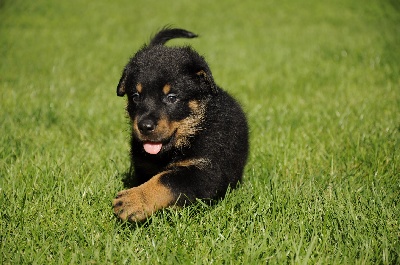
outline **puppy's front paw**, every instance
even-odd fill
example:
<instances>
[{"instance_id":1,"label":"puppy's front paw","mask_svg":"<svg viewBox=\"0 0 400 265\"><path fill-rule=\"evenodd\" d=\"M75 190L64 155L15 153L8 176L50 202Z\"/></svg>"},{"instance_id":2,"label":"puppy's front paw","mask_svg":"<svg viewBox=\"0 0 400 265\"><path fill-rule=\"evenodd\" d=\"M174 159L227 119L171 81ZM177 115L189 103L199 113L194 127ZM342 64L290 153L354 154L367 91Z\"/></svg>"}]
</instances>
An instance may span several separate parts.
<instances>
[{"instance_id":1,"label":"puppy's front paw","mask_svg":"<svg viewBox=\"0 0 400 265\"><path fill-rule=\"evenodd\" d=\"M159 182L160 177L161 177L169 172L162 172L155 176L147 182L137 187L119 192L112 204L113 204L114 213L120 218L125 221L126 220L136 222L144 221L147 218L155 211L168 207L174 204L177 198L176 197L169 188Z\"/></svg>"},{"instance_id":2,"label":"puppy's front paw","mask_svg":"<svg viewBox=\"0 0 400 265\"><path fill-rule=\"evenodd\" d=\"M118 193L116 197L113 201L113 206L114 212L117 216L123 220L134 221L142 221L146 219L151 212L147 214L145 207L143 195L139 188L133 188L131 189L125 190Z\"/></svg>"}]
</instances>

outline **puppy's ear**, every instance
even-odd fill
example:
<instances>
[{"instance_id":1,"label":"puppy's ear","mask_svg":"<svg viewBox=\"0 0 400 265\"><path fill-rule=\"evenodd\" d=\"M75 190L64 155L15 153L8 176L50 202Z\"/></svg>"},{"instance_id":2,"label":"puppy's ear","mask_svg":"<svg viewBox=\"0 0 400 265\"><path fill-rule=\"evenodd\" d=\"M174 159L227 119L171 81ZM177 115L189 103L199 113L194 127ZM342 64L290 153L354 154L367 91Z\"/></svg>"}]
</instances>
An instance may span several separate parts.
<instances>
[{"instance_id":1,"label":"puppy's ear","mask_svg":"<svg viewBox=\"0 0 400 265\"><path fill-rule=\"evenodd\" d=\"M202 70L197 70L196 73L197 76L207 83L207 84L211 89L211 93L213 94L217 94L218 92L217 86L216 85L213 79L211 72L207 69L200 69Z\"/></svg>"},{"instance_id":2,"label":"puppy's ear","mask_svg":"<svg viewBox=\"0 0 400 265\"><path fill-rule=\"evenodd\" d=\"M124 69L123 73L119 81L117 88L117 96L121 96L120 97L124 96L126 92L125 89L127 75L127 71L128 70Z\"/></svg>"}]
</instances>

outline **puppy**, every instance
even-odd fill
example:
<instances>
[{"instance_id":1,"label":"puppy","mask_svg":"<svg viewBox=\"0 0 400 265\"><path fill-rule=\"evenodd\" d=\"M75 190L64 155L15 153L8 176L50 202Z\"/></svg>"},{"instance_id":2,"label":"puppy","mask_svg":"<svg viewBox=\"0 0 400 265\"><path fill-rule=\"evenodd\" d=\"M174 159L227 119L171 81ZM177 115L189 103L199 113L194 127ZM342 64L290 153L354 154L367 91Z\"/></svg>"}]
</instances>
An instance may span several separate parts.
<instances>
[{"instance_id":1,"label":"puppy","mask_svg":"<svg viewBox=\"0 0 400 265\"><path fill-rule=\"evenodd\" d=\"M131 142L131 159L137 186L120 192L113 201L114 213L123 220L134 221L142 221L158 210L171 206L184 206L196 201L196 199L211 200L223 198L229 186L234 189L241 180L248 153L248 127L245 115L238 103L215 83L209 67L204 58L190 47L168 47L163 45L169 40L175 38L196 38L196 34L185 30L164 28L154 36L152 40L132 57L124 69L117 88L117 96L127 96L127 111L132 125Z\"/></svg>"}]
</instances>

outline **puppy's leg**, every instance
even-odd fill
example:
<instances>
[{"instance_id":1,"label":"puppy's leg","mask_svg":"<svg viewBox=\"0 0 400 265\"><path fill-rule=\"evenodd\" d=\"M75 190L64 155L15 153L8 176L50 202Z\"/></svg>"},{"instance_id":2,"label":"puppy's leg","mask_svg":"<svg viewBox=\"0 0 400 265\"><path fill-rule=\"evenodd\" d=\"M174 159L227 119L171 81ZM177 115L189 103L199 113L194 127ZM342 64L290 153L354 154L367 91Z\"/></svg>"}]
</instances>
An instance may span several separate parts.
<instances>
[{"instance_id":1,"label":"puppy's leg","mask_svg":"<svg viewBox=\"0 0 400 265\"><path fill-rule=\"evenodd\" d=\"M192 202L197 198L204 199L214 199L220 191L225 190L228 184L221 180L221 173L220 171L210 167L210 161L202 159L191 159L171 164L166 170L156 175L142 185L127 190L121 191L113 201L114 213L119 216L122 220L137 221L143 221L153 213L158 210L175 205L182 206Z\"/></svg>"},{"instance_id":2,"label":"puppy's leg","mask_svg":"<svg viewBox=\"0 0 400 265\"><path fill-rule=\"evenodd\" d=\"M155 211L165 208L174 204L176 200L176 196L172 192L167 186L161 183L160 178L165 175L170 173L170 171L165 171L156 175L140 186L119 192L113 202L114 213L119 216L122 220L137 221L143 221Z\"/></svg>"}]
</instances>

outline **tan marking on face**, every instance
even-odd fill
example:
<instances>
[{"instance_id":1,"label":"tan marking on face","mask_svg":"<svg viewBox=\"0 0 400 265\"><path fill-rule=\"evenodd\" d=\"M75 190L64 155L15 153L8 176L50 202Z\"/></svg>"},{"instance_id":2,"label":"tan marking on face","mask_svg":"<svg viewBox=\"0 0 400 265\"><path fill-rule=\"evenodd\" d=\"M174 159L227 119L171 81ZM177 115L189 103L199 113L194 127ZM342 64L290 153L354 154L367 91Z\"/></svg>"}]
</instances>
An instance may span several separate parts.
<instances>
[{"instance_id":1,"label":"tan marking on face","mask_svg":"<svg viewBox=\"0 0 400 265\"><path fill-rule=\"evenodd\" d=\"M133 120L133 132L137 137L140 141L156 141L154 142L165 140L170 138L176 130L173 123L170 122L167 118L168 117L162 117L158 120L157 125L154 131L151 133L147 135L142 135L138 127L138 117L136 116Z\"/></svg>"},{"instance_id":2,"label":"tan marking on face","mask_svg":"<svg viewBox=\"0 0 400 265\"><path fill-rule=\"evenodd\" d=\"M138 93L142 93L143 87L141 83L139 83L136 85L136 89Z\"/></svg>"},{"instance_id":3,"label":"tan marking on face","mask_svg":"<svg viewBox=\"0 0 400 265\"><path fill-rule=\"evenodd\" d=\"M133 133L139 137L141 133L140 132L139 128L138 127L138 116L135 116L132 121L133 131Z\"/></svg>"},{"instance_id":4,"label":"tan marking on face","mask_svg":"<svg viewBox=\"0 0 400 265\"><path fill-rule=\"evenodd\" d=\"M203 70L201 70L195 74L199 75L197 76L202 76L207 77L207 75L205 71Z\"/></svg>"},{"instance_id":5,"label":"tan marking on face","mask_svg":"<svg viewBox=\"0 0 400 265\"><path fill-rule=\"evenodd\" d=\"M164 117L161 117L157 124L157 126L155 132L157 135L164 136L163 138L167 138L172 135L173 131L173 128L171 128L171 125L167 117L163 116Z\"/></svg>"},{"instance_id":6,"label":"tan marking on face","mask_svg":"<svg viewBox=\"0 0 400 265\"><path fill-rule=\"evenodd\" d=\"M171 121L165 116L161 118L158 122L155 130L151 134L147 135L142 135L138 127L138 117L133 118L133 132L139 140L144 141L160 141L168 139L175 133L175 142L173 143L175 147L179 148L190 145L189 139L195 135L198 131L202 129L199 125L204 120L205 116L205 108L206 102L193 100L189 101L188 105L191 110L190 115L182 120L178 121Z\"/></svg>"},{"instance_id":7,"label":"tan marking on face","mask_svg":"<svg viewBox=\"0 0 400 265\"><path fill-rule=\"evenodd\" d=\"M199 169L203 169L210 165L211 163L209 159L203 158L197 158L195 159L189 159L180 161L173 163L169 164L167 168L184 167L189 167L194 166Z\"/></svg>"},{"instance_id":8,"label":"tan marking on face","mask_svg":"<svg viewBox=\"0 0 400 265\"><path fill-rule=\"evenodd\" d=\"M118 93L122 95L125 94L125 80L122 80L118 88Z\"/></svg>"},{"instance_id":9,"label":"tan marking on face","mask_svg":"<svg viewBox=\"0 0 400 265\"><path fill-rule=\"evenodd\" d=\"M182 120L177 122L173 122L176 129L176 137L175 146L179 148L180 147L188 146L190 137L193 137L198 131L202 129L199 125L204 121L205 117L205 112L206 102L193 100L194 101L189 101L189 107L192 112L188 117Z\"/></svg>"},{"instance_id":10,"label":"tan marking on face","mask_svg":"<svg viewBox=\"0 0 400 265\"><path fill-rule=\"evenodd\" d=\"M200 106L198 101L194 100L190 101L189 100L188 106L189 104L189 107L192 111L194 113L198 111L199 107Z\"/></svg>"},{"instance_id":11,"label":"tan marking on face","mask_svg":"<svg viewBox=\"0 0 400 265\"><path fill-rule=\"evenodd\" d=\"M143 221L156 211L174 205L177 199L170 189L161 183L160 178L164 175L169 173L170 171L166 170L154 176L148 181L141 185L130 189L121 191L113 201L114 213L119 216L123 220L127 220L137 222Z\"/></svg>"},{"instance_id":12,"label":"tan marking on face","mask_svg":"<svg viewBox=\"0 0 400 265\"><path fill-rule=\"evenodd\" d=\"M169 93L171 90L171 86L168 84L166 84L163 88L162 90L165 95L169 94Z\"/></svg>"}]
</instances>

